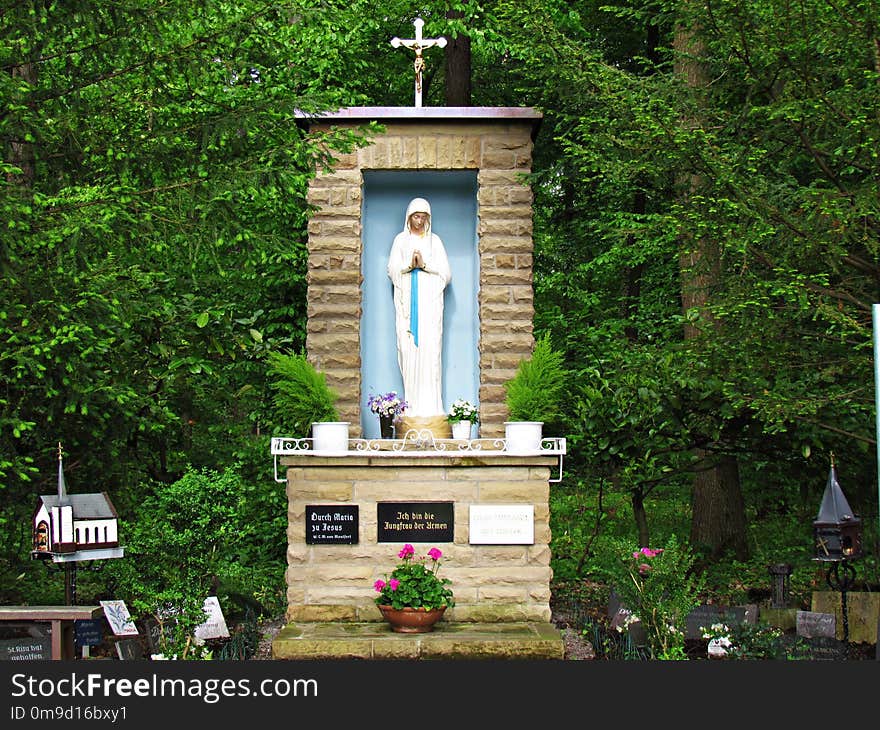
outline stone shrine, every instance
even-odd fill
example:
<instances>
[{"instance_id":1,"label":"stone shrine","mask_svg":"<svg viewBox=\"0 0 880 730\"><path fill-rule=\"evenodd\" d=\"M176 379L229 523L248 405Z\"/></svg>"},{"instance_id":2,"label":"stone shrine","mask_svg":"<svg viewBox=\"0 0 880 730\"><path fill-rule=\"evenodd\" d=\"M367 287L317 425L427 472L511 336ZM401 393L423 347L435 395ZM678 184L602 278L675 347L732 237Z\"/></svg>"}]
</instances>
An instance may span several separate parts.
<instances>
[{"instance_id":1,"label":"stone shrine","mask_svg":"<svg viewBox=\"0 0 880 730\"><path fill-rule=\"evenodd\" d=\"M559 632L550 624L550 553L549 488L561 475L565 439L555 439L542 453L520 456L504 451L505 383L533 349L532 194L523 176L530 171L533 139L542 115L530 108L435 107L359 107L302 120L315 132L335 126L356 128L373 121L384 129L369 145L339 156L309 184L308 202L316 208L308 226L308 357L337 393L341 420L350 422L351 449L328 457L273 439L277 481L286 481L288 500L287 626L272 645L275 658L411 658L472 656L562 659L563 645ZM463 447L369 448L379 437L378 419L365 404L372 393L399 389L389 282L384 270L393 234L400 230L406 201L416 195L431 200L433 224L447 248L453 273L443 323L443 403L463 398L479 404L479 439ZM403 542L413 543L419 556L435 546L443 552L441 575L450 579L456 602L433 632L416 637L391 634L374 602L373 582L391 572Z\"/></svg>"}]
</instances>

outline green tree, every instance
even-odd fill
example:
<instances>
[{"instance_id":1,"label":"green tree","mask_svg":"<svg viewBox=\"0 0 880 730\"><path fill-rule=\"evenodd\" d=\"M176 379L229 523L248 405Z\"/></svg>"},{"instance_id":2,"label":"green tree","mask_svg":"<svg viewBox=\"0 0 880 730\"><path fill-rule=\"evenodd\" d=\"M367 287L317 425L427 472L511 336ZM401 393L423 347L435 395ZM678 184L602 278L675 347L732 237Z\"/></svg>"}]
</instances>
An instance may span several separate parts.
<instances>
[{"instance_id":1,"label":"green tree","mask_svg":"<svg viewBox=\"0 0 880 730\"><path fill-rule=\"evenodd\" d=\"M36 492L51 492L55 446L61 440L69 459L71 483L110 492L123 514L138 500L138 489L147 478L173 483L190 464L216 466L243 452L271 426L264 357L271 348L302 348L305 334L307 183L334 150L351 150L362 134L305 133L298 115L359 100L353 87L333 82L366 62L349 56L347 37L333 32L348 19L307 3L142 3L128 0L110 5L74 1L62 3L21 2L5 10L0 28L3 170L0 204L6 223L0 231L0 265L4 291L0 307L0 482L5 493L2 520L25 525ZM18 527L4 532L4 566L22 558Z\"/></svg>"},{"instance_id":2,"label":"green tree","mask_svg":"<svg viewBox=\"0 0 880 730\"><path fill-rule=\"evenodd\" d=\"M136 618L152 618L161 626L163 653L184 658L198 651L193 643L194 629L206 619L202 608L205 598L222 592L223 581L241 544L247 540L248 525L240 519L246 507L243 500L245 493L241 479L230 467L220 473L190 470L179 480L170 484L157 484L154 493L145 497L129 518L121 521L120 528L125 536L126 554L109 565L106 572L117 593L131 608ZM224 592L220 605L229 603Z\"/></svg>"},{"instance_id":3,"label":"green tree","mask_svg":"<svg viewBox=\"0 0 880 730\"><path fill-rule=\"evenodd\" d=\"M540 8L530 3L508 11L522 27L514 53L520 61L515 78L530 100L547 110L542 128L549 159L537 152L533 178L536 195L536 326L566 338L570 360L599 370L613 392L652 360L673 366L669 381L685 386L664 392L662 424L681 423L677 459L666 464L680 475L700 468L700 464L740 456L749 486L762 485L762 470L789 471L821 487L823 466L808 457L818 451L843 450L866 483L873 483L872 468L863 466L871 437L870 323L867 304L873 297L876 245L876 160L866 151L877 139L877 79L871 4L808 3L800 16L783 3L679 4L636 2L601 9L590 3ZM630 460L627 481L636 491L654 481L655 457L669 446L656 430L640 431L638 418L627 428L613 432L618 453L652 454L643 472ZM689 241L712 246L715 272L697 307L682 305L678 268ZM687 9L690 29L703 48L701 59L710 84L682 85L673 65L673 20ZM705 535L716 546L732 545L732 536ZM603 458L602 451L582 454L590 462ZM600 433L586 435L588 443L603 443ZM595 423L613 422L613 410ZM688 184L688 197L681 196L679 182ZM594 28L615 27L599 37ZM617 471L623 464L604 461Z\"/></svg>"}]
</instances>

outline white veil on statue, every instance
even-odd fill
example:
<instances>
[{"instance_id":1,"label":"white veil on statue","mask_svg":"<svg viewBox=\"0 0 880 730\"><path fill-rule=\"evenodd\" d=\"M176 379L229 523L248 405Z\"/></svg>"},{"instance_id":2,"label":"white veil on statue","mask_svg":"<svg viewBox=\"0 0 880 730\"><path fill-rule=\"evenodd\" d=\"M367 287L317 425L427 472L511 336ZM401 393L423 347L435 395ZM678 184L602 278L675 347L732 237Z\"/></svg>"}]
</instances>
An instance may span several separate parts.
<instances>
[{"instance_id":1,"label":"white veil on statue","mask_svg":"<svg viewBox=\"0 0 880 730\"><path fill-rule=\"evenodd\" d=\"M431 417L445 414L442 402L441 361L444 301L444 291L452 276L443 242L431 229L431 210L429 202L422 198L413 198L407 207L403 229L393 240L386 271L393 284L393 296L395 312L398 361L404 385L404 398L408 404L406 416ZM420 232L411 228L411 219L414 213L424 213L428 217ZM416 252L421 256L421 268L414 268L414 256Z\"/></svg>"}]
</instances>

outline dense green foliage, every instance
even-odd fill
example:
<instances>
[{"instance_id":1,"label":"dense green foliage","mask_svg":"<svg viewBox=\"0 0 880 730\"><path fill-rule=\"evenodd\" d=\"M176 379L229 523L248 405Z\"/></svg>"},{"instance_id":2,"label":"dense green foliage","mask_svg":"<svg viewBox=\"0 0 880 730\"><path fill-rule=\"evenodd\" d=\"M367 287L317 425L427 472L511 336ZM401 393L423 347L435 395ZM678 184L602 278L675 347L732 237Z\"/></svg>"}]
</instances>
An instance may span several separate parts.
<instances>
[{"instance_id":1,"label":"dense green foliage","mask_svg":"<svg viewBox=\"0 0 880 730\"><path fill-rule=\"evenodd\" d=\"M880 78L875 49L877 2L787 4L771 0L736 4L630 3L608 6L514 3L504 10L524 28L513 52L515 81L547 115L536 148L533 182L536 198L536 327L562 341L583 393L570 401L572 456L633 495L634 508L659 486L687 491L702 456L736 459L749 512L779 510L783 514L818 504L832 450L846 465L848 492L872 525L876 520L871 303L877 299L878 161ZM681 70L696 55L675 45L681 26L692 34L706 84L685 83ZM666 529L653 514L638 536L646 545ZM683 309L687 287L701 289L702 305Z\"/></svg>"},{"instance_id":2,"label":"dense green foliage","mask_svg":"<svg viewBox=\"0 0 880 730\"><path fill-rule=\"evenodd\" d=\"M334 149L349 150L357 141L351 134L307 134L297 118L298 113L356 101L358 94L332 81L344 67L345 37L312 42L336 24L321 8L300 3L143 3L132 0L109 5L81 2L19 3L3 12L0 24L3 167L0 202L6 224L0 230L0 270L4 279L0 304L0 481L4 502L0 568L9 601L24 600L18 591L45 581L20 578L29 540L28 520L37 494L53 491L54 451L63 443L70 486L77 491L108 491L123 517L130 517L150 483L172 484L191 466L221 470L244 459L243 485L270 481L265 434L276 428L264 361L266 352L305 346L307 180ZM274 568L281 582L283 564Z\"/></svg>"},{"instance_id":3,"label":"dense green foliage","mask_svg":"<svg viewBox=\"0 0 880 730\"><path fill-rule=\"evenodd\" d=\"M554 573L575 582L598 574L611 537L653 546L687 533L693 475L726 459L735 461L748 523L749 561L717 560L709 566L711 583L732 593L767 582L766 564L787 560L799 566L792 583L802 592L814 585L809 534L833 451L845 493L866 526L865 580L877 581L877 482L871 304L879 299L880 67L877 0L709 3L504 0L431 2L418 6L427 35L468 33L472 44L473 105L537 106L544 114L533 158L535 332L558 347L568 377L558 427L568 438L565 481L552 491ZM71 491L108 491L124 519L124 541L165 570L181 558L140 532L159 527L165 490L199 490L204 467L229 489L228 512L210 512L224 531L216 549L227 571L238 565L240 592L274 594L284 582L284 492L272 480L266 435L299 427L278 419L267 355L305 350L308 179L338 151L351 150L375 132L317 134L301 125L301 113L357 104L406 105L412 101L412 58L387 42L412 33L412 4L294 0L278 2L24 2L0 13L2 179L0 183L0 582L6 602L58 602L59 582L46 581L43 565L26 561L35 496L54 491L56 448L62 442ZM445 70L438 51L427 56L425 105L441 105ZM152 584L129 582L125 598L144 610ZM81 593L107 591L98 573L81 581ZM219 565L199 562L198 590Z\"/></svg>"}]
</instances>

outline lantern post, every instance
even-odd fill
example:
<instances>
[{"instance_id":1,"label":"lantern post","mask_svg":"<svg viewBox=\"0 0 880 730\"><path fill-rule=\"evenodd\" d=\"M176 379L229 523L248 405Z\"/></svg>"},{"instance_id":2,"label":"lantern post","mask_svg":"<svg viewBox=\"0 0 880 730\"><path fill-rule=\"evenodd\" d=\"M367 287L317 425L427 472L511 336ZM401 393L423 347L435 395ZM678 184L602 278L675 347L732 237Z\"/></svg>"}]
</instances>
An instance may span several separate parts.
<instances>
[{"instance_id":1,"label":"lantern post","mask_svg":"<svg viewBox=\"0 0 880 730\"><path fill-rule=\"evenodd\" d=\"M877 460L876 460L878 484L878 520L880 520L880 304L876 303L872 305L873 325L873 353L875 384L875 427ZM877 537L880 538L880 532Z\"/></svg>"}]
</instances>

